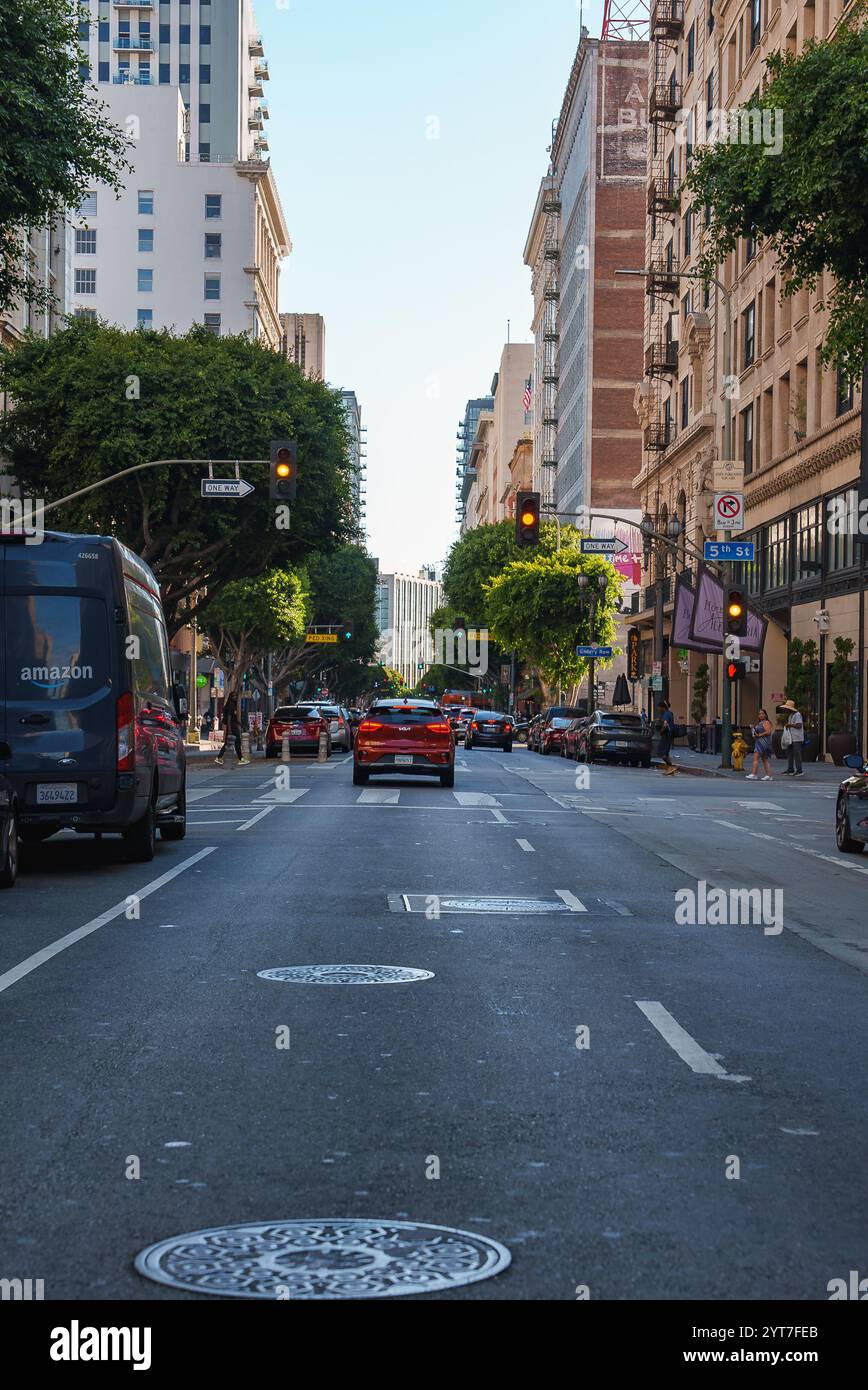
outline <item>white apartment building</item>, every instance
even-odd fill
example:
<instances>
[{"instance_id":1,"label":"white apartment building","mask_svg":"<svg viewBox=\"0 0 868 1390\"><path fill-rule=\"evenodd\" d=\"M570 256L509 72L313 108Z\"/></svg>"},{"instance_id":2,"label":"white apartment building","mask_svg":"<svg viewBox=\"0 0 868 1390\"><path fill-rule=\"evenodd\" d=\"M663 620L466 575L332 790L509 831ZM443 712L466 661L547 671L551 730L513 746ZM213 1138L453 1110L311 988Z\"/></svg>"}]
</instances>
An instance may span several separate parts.
<instances>
[{"instance_id":1,"label":"white apartment building","mask_svg":"<svg viewBox=\"0 0 868 1390\"><path fill-rule=\"evenodd\" d=\"M422 569L417 575L395 574L380 574L378 583L377 618L380 634L376 657L381 663L399 671L408 687L415 686L423 670L432 660L433 646L429 626L431 616L444 602L442 585L432 569Z\"/></svg>"},{"instance_id":2,"label":"white apartment building","mask_svg":"<svg viewBox=\"0 0 868 1390\"><path fill-rule=\"evenodd\" d=\"M80 42L89 59L82 72L96 83L109 115L131 138L130 162L135 166L119 199L108 189L95 187L71 221L72 267L70 300L72 312L93 314L124 326L168 327L180 332L199 322L217 333L245 333L279 351L283 330L278 314L279 263L292 250L284 216L265 150L263 85L268 73L249 0L215 0L211 3L120 4L115 0L90 0L91 23L82 23Z\"/></svg>"}]
</instances>

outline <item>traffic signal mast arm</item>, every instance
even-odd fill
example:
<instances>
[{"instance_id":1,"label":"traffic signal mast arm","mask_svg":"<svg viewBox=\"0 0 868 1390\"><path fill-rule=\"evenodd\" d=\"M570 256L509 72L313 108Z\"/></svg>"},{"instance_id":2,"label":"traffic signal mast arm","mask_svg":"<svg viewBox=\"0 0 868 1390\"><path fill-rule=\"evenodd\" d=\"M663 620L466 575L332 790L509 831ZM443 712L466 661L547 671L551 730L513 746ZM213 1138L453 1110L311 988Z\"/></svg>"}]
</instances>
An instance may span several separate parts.
<instances>
[{"instance_id":1,"label":"traffic signal mast arm","mask_svg":"<svg viewBox=\"0 0 868 1390\"><path fill-rule=\"evenodd\" d=\"M176 458L151 461L129 467L78 490L46 505L42 510L43 515L51 511L120 479L141 471L157 467L189 465L208 466L231 464L237 470L240 466L249 464L266 465L269 460L261 459L232 460L202 459L180 459Z\"/></svg>"}]
</instances>

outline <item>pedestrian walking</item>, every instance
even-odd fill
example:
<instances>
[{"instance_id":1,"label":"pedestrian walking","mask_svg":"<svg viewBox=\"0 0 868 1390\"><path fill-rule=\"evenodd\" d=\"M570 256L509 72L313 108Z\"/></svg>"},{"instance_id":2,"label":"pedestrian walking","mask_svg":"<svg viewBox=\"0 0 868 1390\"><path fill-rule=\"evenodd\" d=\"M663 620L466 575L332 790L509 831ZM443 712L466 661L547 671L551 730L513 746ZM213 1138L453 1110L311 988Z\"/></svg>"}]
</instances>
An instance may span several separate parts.
<instances>
[{"instance_id":1,"label":"pedestrian walking","mask_svg":"<svg viewBox=\"0 0 868 1390\"><path fill-rule=\"evenodd\" d=\"M765 709L760 709L757 722L753 727L752 732L755 743L753 757L752 771L747 775L746 780L758 780L758 767L761 759L764 774L761 780L768 781L773 780L771 769L772 741L772 726Z\"/></svg>"},{"instance_id":2,"label":"pedestrian walking","mask_svg":"<svg viewBox=\"0 0 868 1390\"><path fill-rule=\"evenodd\" d=\"M234 742L238 766L246 765L251 761L243 757L237 695L233 693L227 697L223 712L224 732L224 742L214 762L221 767L231 738Z\"/></svg>"},{"instance_id":3,"label":"pedestrian walking","mask_svg":"<svg viewBox=\"0 0 868 1390\"><path fill-rule=\"evenodd\" d=\"M675 723L670 704L667 700L662 700L658 710L658 729L660 733L660 754L663 764L662 775L674 775L677 770L672 761L670 755L675 733Z\"/></svg>"},{"instance_id":4,"label":"pedestrian walking","mask_svg":"<svg viewBox=\"0 0 868 1390\"><path fill-rule=\"evenodd\" d=\"M788 757L788 766L783 775L798 777L803 776L802 759L804 743L804 720L793 700L788 700L778 709L781 713L786 712L788 717L782 735L782 747L786 748Z\"/></svg>"}]
</instances>

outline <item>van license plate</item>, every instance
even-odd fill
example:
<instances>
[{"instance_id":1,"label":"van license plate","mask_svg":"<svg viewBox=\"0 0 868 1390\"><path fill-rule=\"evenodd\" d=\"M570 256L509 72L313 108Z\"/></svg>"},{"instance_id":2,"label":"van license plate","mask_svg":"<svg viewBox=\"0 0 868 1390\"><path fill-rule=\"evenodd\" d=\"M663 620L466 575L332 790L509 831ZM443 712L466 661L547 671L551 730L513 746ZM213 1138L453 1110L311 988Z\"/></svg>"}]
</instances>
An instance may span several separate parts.
<instances>
[{"instance_id":1,"label":"van license plate","mask_svg":"<svg viewBox=\"0 0 868 1390\"><path fill-rule=\"evenodd\" d=\"M78 789L76 784L38 784L36 801L37 805L50 805L62 803L76 804L78 800Z\"/></svg>"},{"instance_id":2,"label":"van license plate","mask_svg":"<svg viewBox=\"0 0 868 1390\"><path fill-rule=\"evenodd\" d=\"M396 755L394 760L396 765L413 765L413 757L409 755Z\"/></svg>"},{"instance_id":3,"label":"van license plate","mask_svg":"<svg viewBox=\"0 0 868 1390\"><path fill-rule=\"evenodd\" d=\"M629 748L629 741L625 740L617 740L615 746L619 748Z\"/></svg>"}]
</instances>

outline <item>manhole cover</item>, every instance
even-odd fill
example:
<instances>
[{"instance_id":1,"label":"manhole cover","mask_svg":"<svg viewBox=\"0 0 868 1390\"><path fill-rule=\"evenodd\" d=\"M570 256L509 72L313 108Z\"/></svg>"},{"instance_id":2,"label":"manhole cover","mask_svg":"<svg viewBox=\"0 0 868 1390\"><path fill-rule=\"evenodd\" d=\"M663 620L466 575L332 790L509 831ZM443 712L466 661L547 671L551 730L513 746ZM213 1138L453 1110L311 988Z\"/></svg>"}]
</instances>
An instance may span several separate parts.
<instances>
[{"instance_id":1,"label":"manhole cover","mask_svg":"<svg viewBox=\"0 0 868 1390\"><path fill-rule=\"evenodd\" d=\"M488 1278L507 1268L512 1258L506 1247L486 1237L451 1228L411 1222L352 1220L295 1220L214 1228L181 1235L153 1245L136 1256L135 1269L156 1282L193 1292L259 1299L317 1299L374 1298L436 1292Z\"/></svg>"},{"instance_id":2,"label":"manhole cover","mask_svg":"<svg viewBox=\"0 0 868 1390\"><path fill-rule=\"evenodd\" d=\"M406 967L379 965L339 964L283 967L257 972L259 978L291 983L361 985L413 982L434 978L433 972Z\"/></svg>"},{"instance_id":3,"label":"manhole cover","mask_svg":"<svg viewBox=\"0 0 868 1390\"><path fill-rule=\"evenodd\" d=\"M431 894L408 893L388 895L390 910L398 912L420 913L430 917L446 913L504 914L526 915L586 911L584 905L567 890L559 890L556 899L463 894L459 893Z\"/></svg>"},{"instance_id":4,"label":"manhole cover","mask_svg":"<svg viewBox=\"0 0 868 1390\"><path fill-rule=\"evenodd\" d=\"M443 910L475 912L520 913L560 912L569 911L564 903L533 899L523 899L481 898L441 898L439 906Z\"/></svg>"}]
</instances>

